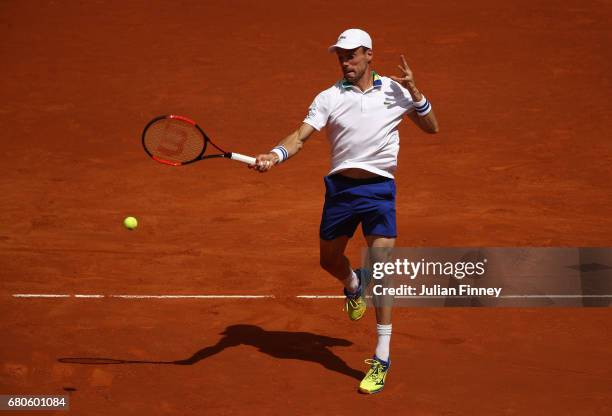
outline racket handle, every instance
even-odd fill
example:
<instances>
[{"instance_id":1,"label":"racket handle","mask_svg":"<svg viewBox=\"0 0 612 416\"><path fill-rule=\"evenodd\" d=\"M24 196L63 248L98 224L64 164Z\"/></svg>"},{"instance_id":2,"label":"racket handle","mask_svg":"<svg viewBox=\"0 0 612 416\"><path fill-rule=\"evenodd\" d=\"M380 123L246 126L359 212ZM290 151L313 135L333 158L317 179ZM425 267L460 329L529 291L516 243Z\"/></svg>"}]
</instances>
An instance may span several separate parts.
<instances>
[{"instance_id":1,"label":"racket handle","mask_svg":"<svg viewBox=\"0 0 612 416\"><path fill-rule=\"evenodd\" d=\"M231 159L251 165L253 165L256 163L256 159L252 157L233 152L229 155Z\"/></svg>"}]
</instances>

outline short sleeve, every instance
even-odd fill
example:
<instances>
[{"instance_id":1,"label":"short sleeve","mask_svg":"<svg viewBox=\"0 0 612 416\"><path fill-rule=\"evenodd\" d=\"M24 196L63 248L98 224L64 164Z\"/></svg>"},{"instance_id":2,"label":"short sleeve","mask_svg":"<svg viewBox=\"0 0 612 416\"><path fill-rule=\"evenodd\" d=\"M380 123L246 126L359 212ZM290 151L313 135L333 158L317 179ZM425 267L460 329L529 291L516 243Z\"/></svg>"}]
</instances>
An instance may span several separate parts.
<instances>
[{"instance_id":1,"label":"short sleeve","mask_svg":"<svg viewBox=\"0 0 612 416\"><path fill-rule=\"evenodd\" d=\"M408 91L400 84L392 80L391 81L391 93L393 96L393 100L398 103L399 106L405 109L406 113L409 113L415 110L414 103L412 97Z\"/></svg>"},{"instance_id":2,"label":"short sleeve","mask_svg":"<svg viewBox=\"0 0 612 416\"><path fill-rule=\"evenodd\" d=\"M319 132L327 123L329 116L330 112L330 108L329 97L325 90L316 96L309 108L308 114L303 122L308 124L315 128Z\"/></svg>"}]
</instances>

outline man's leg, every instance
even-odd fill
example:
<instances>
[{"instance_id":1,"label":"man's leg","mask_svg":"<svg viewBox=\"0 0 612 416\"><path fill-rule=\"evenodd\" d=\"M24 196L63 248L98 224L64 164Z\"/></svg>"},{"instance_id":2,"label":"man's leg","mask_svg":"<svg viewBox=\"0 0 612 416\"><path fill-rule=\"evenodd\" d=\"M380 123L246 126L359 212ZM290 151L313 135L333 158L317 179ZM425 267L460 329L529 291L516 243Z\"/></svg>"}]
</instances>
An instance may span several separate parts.
<instances>
[{"instance_id":1,"label":"man's leg","mask_svg":"<svg viewBox=\"0 0 612 416\"><path fill-rule=\"evenodd\" d=\"M366 375L360 384L359 389L361 392L370 394L380 392L383 388L390 364L390 341L392 329L391 321L392 309L392 297L386 296L374 296L374 303L376 312L377 328L377 343L373 360L365 360L371 366ZM391 238L378 236L366 236L367 243L369 248L369 266L376 262L387 262L391 256L391 252L395 243L395 238ZM385 285L384 280L381 284Z\"/></svg>"},{"instance_id":2,"label":"man's leg","mask_svg":"<svg viewBox=\"0 0 612 416\"><path fill-rule=\"evenodd\" d=\"M391 238L376 236L366 236L368 247L372 248L370 259L371 265L375 262L388 262L395 243L395 238ZM392 297L377 296L375 300L376 305L376 317L378 325L391 325L392 307ZM388 343L387 346L387 356L380 356L378 357L386 361L388 358Z\"/></svg>"},{"instance_id":3,"label":"man's leg","mask_svg":"<svg viewBox=\"0 0 612 416\"><path fill-rule=\"evenodd\" d=\"M359 283L357 279L353 277L353 272L348 259L344 254L347 245L349 240L348 236L341 236L331 240L320 240L320 263L321 267L341 282L348 291L354 293L358 288Z\"/></svg>"},{"instance_id":4,"label":"man's leg","mask_svg":"<svg viewBox=\"0 0 612 416\"><path fill-rule=\"evenodd\" d=\"M351 320L359 320L365 313L367 306L363 293L364 291L360 284L360 279L351 267L348 259L344 254L349 238L348 236L341 236L331 240L320 239L320 264L322 268L342 282L345 288L344 292L346 297L345 308Z\"/></svg>"}]
</instances>

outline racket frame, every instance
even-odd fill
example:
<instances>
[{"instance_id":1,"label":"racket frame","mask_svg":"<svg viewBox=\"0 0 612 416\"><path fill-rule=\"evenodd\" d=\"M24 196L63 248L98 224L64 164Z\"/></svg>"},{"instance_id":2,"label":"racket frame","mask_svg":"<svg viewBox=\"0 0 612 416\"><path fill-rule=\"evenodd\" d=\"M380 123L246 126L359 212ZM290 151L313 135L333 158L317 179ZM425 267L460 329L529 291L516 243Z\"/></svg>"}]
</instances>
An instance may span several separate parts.
<instances>
[{"instance_id":1,"label":"racket frame","mask_svg":"<svg viewBox=\"0 0 612 416\"><path fill-rule=\"evenodd\" d=\"M145 151L152 159L160 163L172 166L180 166L189 164L200 160L212 158L226 158L239 161L248 164L255 164L255 158L237 153L227 152L220 148L210 139L199 125L194 121L186 117L172 114L163 115L153 118L145 127L142 134L142 144ZM204 143L202 150L194 159L184 162L177 162L166 160L152 154L145 144L145 139L147 131L152 124L164 119L176 119L190 124L196 128L202 136ZM209 143L219 151L221 152L220 154L204 155Z\"/></svg>"}]
</instances>

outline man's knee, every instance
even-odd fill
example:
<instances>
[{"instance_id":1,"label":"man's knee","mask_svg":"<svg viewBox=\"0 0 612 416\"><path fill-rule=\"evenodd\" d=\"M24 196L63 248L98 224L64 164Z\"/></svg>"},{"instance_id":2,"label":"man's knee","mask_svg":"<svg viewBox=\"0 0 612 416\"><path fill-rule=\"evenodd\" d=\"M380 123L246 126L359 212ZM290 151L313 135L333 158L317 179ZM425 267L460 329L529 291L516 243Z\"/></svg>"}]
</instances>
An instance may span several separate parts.
<instances>
[{"instance_id":1,"label":"man's knee","mask_svg":"<svg viewBox=\"0 0 612 416\"><path fill-rule=\"evenodd\" d=\"M348 237L340 237L333 240L321 240L320 245L320 266L325 270L332 274L336 273L339 268L342 268L345 261L344 252L346 246L348 242Z\"/></svg>"}]
</instances>

